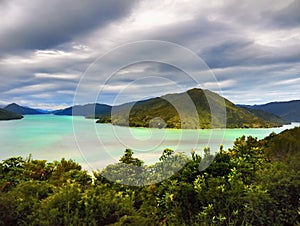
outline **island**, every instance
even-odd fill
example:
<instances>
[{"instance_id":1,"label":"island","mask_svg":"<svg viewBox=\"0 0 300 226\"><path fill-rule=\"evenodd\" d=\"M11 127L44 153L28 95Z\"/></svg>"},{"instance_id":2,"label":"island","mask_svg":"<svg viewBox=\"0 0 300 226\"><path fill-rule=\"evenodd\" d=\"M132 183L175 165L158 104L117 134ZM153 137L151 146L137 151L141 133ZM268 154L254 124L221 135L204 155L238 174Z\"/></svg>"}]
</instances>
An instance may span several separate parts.
<instances>
[{"instance_id":1,"label":"island","mask_svg":"<svg viewBox=\"0 0 300 226\"><path fill-rule=\"evenodd\" d=\"M214 92L198 88L194 88L182 93L169 94L162 96L132 103L127 103L113 107L111 113L100 114L96 116L97 123L111 123L114 125L136 127L148 127L163 128L161 127L180 129L193 129L228 128L265 128L281 126L289 122L268 112L250 109L236 105L227 99ZM213 115L216 111L218 115Z\"/></svg>"}]
</instances>

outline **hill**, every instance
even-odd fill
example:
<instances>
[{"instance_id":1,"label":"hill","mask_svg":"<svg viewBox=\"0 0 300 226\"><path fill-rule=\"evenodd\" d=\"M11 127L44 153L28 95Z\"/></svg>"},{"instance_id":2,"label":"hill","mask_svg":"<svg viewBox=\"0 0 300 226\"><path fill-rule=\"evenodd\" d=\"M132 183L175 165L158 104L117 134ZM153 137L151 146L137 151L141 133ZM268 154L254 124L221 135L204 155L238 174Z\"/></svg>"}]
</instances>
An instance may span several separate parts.
<instances>
[{"instance_id":1,"label":"hill","mask_svg":"<svg viewBox=\"0 0 300 226\"><path fill-rule=\"evenodd\" d=\"M273 160L288 161L291 165L293 161L298 167L296 167L300 170L299 162L300 158L300 139L299 141L300 133L300 127L295 127L295 128L287 130L284 131L277 135L274 133L271 134L263 140L265 143L265 152L268 157Z\"/></svg>"},{"instance_id":2,"label":"hill","mask_svg":"<svg viewBox=\"0 0 300 226\"><path fill-rule=\"evenodd\" d=\"M282 119L282 118L276 115L269 112L267 112L263 110L259 109L251 108L244 106L240 106L250 112L256 116L265 120L267 120L271 122L276 123L280 125L282 125L290 123L290 121Z\"/></svg>"},{"instance_id":3,"label":"hill","mask_svg":"<svg viewBox=\"0 0 300 226\"><path fill-rule=\"evenodd\" d=\"M225 107L226 109L227 123L226 127L231 128L248 128L271 127L280 125L278 122L270 121L258 116L243 108L237 106L228 100L211 91L199 89L195 88L183 93L175 94L171 94L134 103L129 103L114 107L112 117L105 115L101 115L99 118L98 123L106 123L110 122L115 125L139 127L149 127L185 128L189 128L193 129L198 128L212 128L211 119L212 117L209 103L213 106L216 111L220 111ZM217 122L216 127L225 127L222 122ZM190 97L191 103L186 102L187 95ZM174 102L180 112L178 113L174 106ZM196 114L193 114L193 108L196 108ZM129 119L125 117L129 115ZM180 121L184 118L184 122ZM196 125L198 121L200 125Z\"/></svg>"},{"instance_id":4,"label":"hill","mask_svg":"<svg viewBox=\"0 0 300 226\"><path fill-rule=\"evenodd\" d=\"M41 114L45 114L45 113L39 110L27 107L21 106L15 103L14 103L7 105L4 109L8 111L9 111L23 115L28 115Z\"/></svg>"},{"instance_id":5,"label":"hill","mask_svg":"<svg viewBox=\"0 0 300 226\"><path fill-rule=\"evenodd\" d=\"M0 108L0 120L7 120L22 119L23 117L23 116L19 114L5 110Z\"/></svg>"},{"instance_id":6,"label":"hill","mask_svg":"<svg viewBox=\"0 0 300 226\"><path fill-rule=\"evenodd\" d=\"M53 114L58 115L68 115L81 116L85 116L93 118L96 116L94 115L100 115L110 113L111 109L111 106L104 104L99 104L98 103L94 104L78 105L77 105L60 110L53 112Z\"/></svg>"},{"instance_id":7,"label":"hill","mask_svg":"<svg viewBox=\"0 0 300 226\"><path fill-rule=\"evenodd\" d=\"M265 104L259 105L246 105L246 107L255 109L259 109L276 115L287 121L292 122L292 121L296 122L300 122L300 100L292 100L294 101L277 102L273 102Z\"/></svg>"}]
</instances>

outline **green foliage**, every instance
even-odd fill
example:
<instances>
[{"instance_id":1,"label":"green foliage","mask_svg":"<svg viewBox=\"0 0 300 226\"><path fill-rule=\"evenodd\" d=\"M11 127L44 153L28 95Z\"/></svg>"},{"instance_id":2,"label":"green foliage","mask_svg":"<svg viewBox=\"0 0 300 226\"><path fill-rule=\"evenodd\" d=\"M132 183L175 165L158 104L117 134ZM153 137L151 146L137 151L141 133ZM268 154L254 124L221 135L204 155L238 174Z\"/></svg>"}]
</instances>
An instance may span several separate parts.
<instances>
[{"instance_id":1,"label":"green foliage","mask_svg":"<svg viewBox=\"0 0 300 226\"><path fill-rule=\"evenodd\" d=\"M164 150L161 157L158 159L161 161L167 160L166 159L171 157L174 153L174 151L172 150L167 148L167 149Z\"/></svg>"},{"instance_id":2,"label":"green foliage","mask_svg":"<svg viewBox=\"0 0 300 226\"><path fill-rule=\"evenodd\" d=\"M127 149L118 163L111 165L100 171L94 172L94 179L75 162L71 160L65 160L50 162L43 160L32 160L30 156L26 159L15 157L0 162L0 225L152 225L299 225L300 196L299 155L300 144L297 140L299 127L277 135L273 134L262 140L251 137L241 137L236 140L233 147L225 152L222 147L215 156L210 155L210 150L206 147L204 157L193 151L190 156L167 149L163 151L158 163L150 165L144 165L142 161L134 157L132 150ZM157 182L144 186L129 186L125 184L145 185L152 181Z\"/></svg>"},{"instance_id":3,"label":"green foliage","mask_svg":"<svg viewBox=\"0 0 300 226\"><path fill-rule=\"evenodd\" d=\"M121 157L120 162L130 165L138 166L142 166L143 162L144 161L139 160L138 158L134 158L132 157L133 155L133 151L130 149L126 149L124 154L125 155Z\"/></svg>"},{"instance_id":4,"label":"green foliage","mask_svg":"<svg viewBox=\"0 0 300 226\"><path fill-rule=\"evenodd\" d=\"M277 135L273 133L264 139L265 143L265 151L267 156L273 160L279 160L288 162L295 165L296 168L296 161L300 160L300 127L296 127L296 128L290 130L286 130L281 133ZM299 164L297 164L298 166L298 170L300 170Z\"/></svg>"}]
</instances>

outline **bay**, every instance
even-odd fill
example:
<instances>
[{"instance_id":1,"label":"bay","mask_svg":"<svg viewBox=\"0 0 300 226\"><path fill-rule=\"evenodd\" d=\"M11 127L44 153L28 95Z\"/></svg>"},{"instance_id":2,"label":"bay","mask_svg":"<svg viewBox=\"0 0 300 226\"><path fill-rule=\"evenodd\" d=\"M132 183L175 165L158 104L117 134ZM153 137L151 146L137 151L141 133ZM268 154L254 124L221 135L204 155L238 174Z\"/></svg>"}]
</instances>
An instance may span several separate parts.
<instances>
[{"instance_id":1,"label":"bay","mask_svg":"<svg viewBox=\"0 0 300 226\"><path fill-rule=\"evenodd\" d=\"M170 148L178 152L182 152L189 153L192 149L201 154L204 147L210 147L212 153L218 151L221 143L225 149L232 147L235 139L243 135L263 138L272 132L278 133L286 129L300 126L300 123L294 123L277 128L247 129L221 129L185 130L167 129L133 128L114 126L107 124L96 124L94 120L86 119L83 117L59 116L51 115L27 115L22 120L4 121L0 121L0 161L13 156L20 156L27 157L30 153L34 159L45 159L49 161L59 160L63 157L67 159L72 159L79 163L87 170L94 170L103 168L109 164L117 162L124 152L126 148L132 149L137 157L143 160L146 164L156 162L165 148Z\"/></svg>"}]
</instances>

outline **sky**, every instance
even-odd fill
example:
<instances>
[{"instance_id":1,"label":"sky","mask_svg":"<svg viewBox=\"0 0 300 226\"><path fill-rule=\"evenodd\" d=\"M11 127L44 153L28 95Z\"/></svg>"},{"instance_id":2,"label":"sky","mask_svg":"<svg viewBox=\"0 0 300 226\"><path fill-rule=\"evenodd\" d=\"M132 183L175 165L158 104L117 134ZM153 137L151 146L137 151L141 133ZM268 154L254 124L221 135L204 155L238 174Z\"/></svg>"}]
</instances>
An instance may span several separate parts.
<instances>
[{"instance_id":1,"label":"sky","mask_svg":"<svg viewBox=\"0 0 300 226\"><path fill-rule=\"evenodd\" d=\"M38 0L0 0L0 74L1 78L0 93L0 107L13 102L30 107L46 109L57 109L94 100L101 103L116 104L184 91L196 87L208 89L216 92L235 103L242 104L259 104L276 101L300 100L300 0L245 0L218 0L214 1L190 0L171 1L167 0L136 1L132 0L89 0L85 1L63 0L42 1ZM191 63L192 55L197 57L199 63Z\"/></svg>"}]
</instances>

